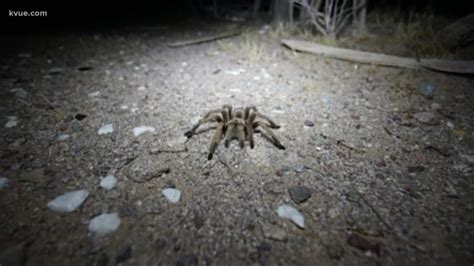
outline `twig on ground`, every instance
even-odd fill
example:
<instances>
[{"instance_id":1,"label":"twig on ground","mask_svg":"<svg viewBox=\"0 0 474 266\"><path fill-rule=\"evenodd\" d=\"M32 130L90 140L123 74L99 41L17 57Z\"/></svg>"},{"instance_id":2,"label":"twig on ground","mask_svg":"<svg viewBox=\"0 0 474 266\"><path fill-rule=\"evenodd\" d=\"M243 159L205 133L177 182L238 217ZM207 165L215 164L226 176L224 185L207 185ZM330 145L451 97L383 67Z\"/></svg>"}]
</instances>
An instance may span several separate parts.
<instances>
[{"instance_id":1,"label":"twig on ground","mask_svg":"<svg viewBox=\"0 0 474 266\"><path fill-rule=\"evenodd\" d=\"M177 150L163 149L159 149L150 151L150 154L154 154L167 153L177 153L188 152L188 151L187 147L182 148L184 149Z\"/></svg>"},{"instance_id":2,"label":"twig on ground","mask_svg":"<svg viewBox=\"0 0 474 266\"><path fill-rule=\"evenodd\" d=\"M397 232L381 215L373 205L367 200L365 198L361 193L358 193L363 202L364 202L384 225L393 235L401 240L418 251L423 253L427 253L427 250L423 247L414 243L402 235Z\"/></svg>"},{"instance_id":3,"label":"twig on ground","mask_svg":"<svg viewBox=\"0 0 474 266\"><path fill-rule=\"evenodd\" d=\"M345 140L341 139L337 139L326 135L322 133L320 133L320 136L324 138L332 141L336 143L336 145L338 145L345 148L358 153L364 153L367 151L352 147L352 146L345 143Z\"/></svg>"},{"instance_id":4,"label":"twig on ground","mask_svg":"<svg viewBox=\"0 0 474 266\"><path fill-rule=\"evenodd\" d=\"M412 144L419 145L423 146L425 149L432 150L445 157L449 157L451 154L445 149L435 146L431 144L422 142L408 138L409 137L404 137L394 133L384 126L384 129L388 135L395 137L398 139L406 141Z\"/></svg>"}]
</instances>

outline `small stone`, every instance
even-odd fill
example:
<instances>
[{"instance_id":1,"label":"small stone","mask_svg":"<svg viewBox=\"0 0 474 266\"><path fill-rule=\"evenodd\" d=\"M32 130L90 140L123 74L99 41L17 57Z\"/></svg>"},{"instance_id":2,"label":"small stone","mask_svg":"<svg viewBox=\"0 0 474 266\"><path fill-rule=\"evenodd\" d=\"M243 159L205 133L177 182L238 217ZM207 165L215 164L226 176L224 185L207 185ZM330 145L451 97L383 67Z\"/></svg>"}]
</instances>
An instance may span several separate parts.
<instances>
[{"instance_id":1,"label":"small stone","mask_svg":"<svg viewBox=\"0 0 474 266\"><path fill-rule=\"evenodd\" d=\"M100 186L105 189L109 190L114 188L115 187L117 183L117 179L112 175L109 175L101 179Z\"/></svg>"},{"instance_id":2,"label":"small stone","mask_svg":"<svg viewBox=\"0 0 474 266\"><path fill-rule=\"evenodd\" d=\"M162 194L172 203L176 203L179 202L181 194L181 192L180 191L173 188L166 188L162 190Z\"/></svg>"},{"instance_id":3,"label":"small stone","mask_svg":"<svg viewBox=\"0 0 474 266\"><path fill-rule=\"evenodd\" d=\"M75 115L75 119L79 121L80 121L87 117L87 115L79 113Z\"/></svg>"},{"instance_id":4,"label":"small stone","mask_svg":"<svg viewBox=\"0 0 474 266\"><path fill-rule=\"evenodd\" d=\"M113 132L113 124L107 124L103 126L98 130L98 133L99 135L108 134Z\"/></svg>"},{"instance_id":5,"label":"small stone","mask_svg":"<svg viewBox=\"0 0 474 266\"><path fill-rule=\"evenodd\" d=\"M141 126L133 128L133 133L135 137L139 137L138 136L147 132L154 133L156 132L155 128L150 126Z\"/></svg>"},{"instance_id":6,"label":"small stone","mask_svg":"<svg viewBox=\"0 0 474 266\"><path fill-rule=\"evenodd\" d=\"M307 187L300 185L298 186L294 186L288 189L288 191L292 200L297 204L302 203L309 199L311 196L311 192Z\"/></svg>"},{"instance_id":7,"label":"small stone","mask_svg":"<svg viewBox=\"0 0 474 266\"><path fill-rule=\"evenodd\" d=\"M296 165L294 169L296 171L294 172L300 173L304 172L307 168L305 165L301 164L297 165Z\"/></svg>"},{"instance_id":8,"label":"small stone","mask_svg":"<svg viewBox=\"0 0 474 266\"><path fill-rule=\"evenodd\" d=\"M11 89L10 92L14 92L16 97L21 98L26 98L26 97L28 93L22 88L13 88L15 89Z\"/></svg>"},{"instance_id":9,"label":"small stone","mask_svg":"<svg viewBox=\"0 0 474 266\"><path fill-rule=\"evenodd\" d=\"M355 248L359 249L365 252L368 251L372 252L378 255L379 256L381 252L381 244L379 243L373 243L368 240L365 238L357 234L351 234L347 239L347 243L351 246Z\"/></svg>"},{"instance_id":10,"label":"small stone","mask_svg":"<svg viewBox=\"0 0 474 266\"><path fill-rule=\"evenodd\" d=\"M305 120L304 123L305 126L309 127L313 127L314 125L314 123L313 122L309 120Z\"/></svg>"},{"instance_id":11,"label":"small stone","mask_svg":"<svg viewBox=\"0 0 474 266\"><path fill-rule=\"evenodd\" d=\"M55 67L53 68L51 68L48 72L49 75L58 75L64 73L64 69L63 68Z\"/></svg>"},{"instance_id":12,"label":"small stone","mask_svg":"<svg viewBox=\"0 0 474 266\"><path fill-rule=\"evenodd\" d=\"M454 130L454 124L452 122L448 121L446 124L448 128L452 130L453 128Z\"/></svg>"},{"instance_id":13,"label":"small stone","mask_svg":"<svg viewBox=\"0 0 474 266\"><path fill-rule=\"evenodd\" d=\"M48 202L47 207L52 210L56 212L64 213L68 213L72 212L78 208L85 200L88 196L89 194L90 193L85 190L78 190L74 191L71 191L59 196L52 200Z\"/></svg>"},{"instance_id":14,"label":"small stone","mask_svg":"<svg viewBox=\"0 0 474 266\"><path fill-rule=\"evenodd\" d=\"M117 213L113 213L109 214L104 213L95 217L89 222L89 226L88 227L89 231L100 236L106 235L111 233L117 230L121 222L121 221Z\"/></svg>"},{"instance_id":15,"label":"small stone","mask_svg":"<svg viewBox=\"0 0 474 266\"><path fill-rule=\"evenodd\" d=\"M433 112L421 112L413 115L413 117L417 120L422 123L428 124L432 123L435 118L435 116Z\"/></svg>"},{"instance_id":16,"label":"small stone","mask_svg":"<svg viewBox=\"0 0 474 266\"><path fill-rule=\"evenodd\" d=\"M17 120L9 120L5 125L6 128L11 128L17 126L18 122Z\"/></svg>"},{"instance_id":17,"label":"small stone","mask_svg":"<svg viewBox=\"0 0 474 266\"><path fill-rule=\"evenodd\" d=\"M132 254L132 248L130 246L126 246L120 251L116 257L116 263L118 264L126 261L131 258Z\"/></svg>"},{"instance_id":18,"label":"small stone","mask_svg":"<svg viewBox=\"0 0 474 266\"><path fill-rule=\"evenodd\" d=\"M9 179L5 177L0 177L0 189L2 189L8 186L9 184Z\"/></svg>"},{"instance_id":19,"label":"small stone","mask_svg":"<svg viewBox=\"0 0 474 266\"><path fill-rule=\"evenodd\" d=\"M60 134L57 139L59 140L57 141L63 141L69 138L69 135L67 134Z\"/></svg>"},{"instance_id":20,"label":"small stone","mask_svg":"<svg viewBox=\"0 0 474 266\"><path fill-rule=\"evenodd\" d=\"M282 218L289 219L299 227L304 229L304 218L302 214L296 209L289 205L282 205L278 207L277 212L278 216Z\"/></svg>"},{"instance_id":21,"label":"small stone","mask_svg":"<svg viewBox=\"0 0 474 266\"><path fill-rule=\"evenodd\" d=\"M88 96L89 97L96 97L100 95L100 92L98 91L94 91L96 92L89 93Z\"/></svg>"},{"instance_id":22,"label":"small stone","mask_svg":"<svg viewBox=\"0 0 474 266\"><path fill-rule=\"evenodd\" d=\"M420 165L416 166L408 166L408 172L411 173L417 173L421 172L425 170L425 167L424 167Z\"/></svg>"},{"instance_id":23,"label":"small stone","mask_svg":"<svg viewBox=\"0 0 474 266\"><path fill-rule=\"evenodd\" d=\"M139 91L145 91L146 89L146 87L144 86L140 86L136 89Z\"/></svg>"},{"instance_id":24,"label":"small stone","mask_svg":"<svg viewBox=\"0 0 474 266\"><path fill-rule=\"evenodd\" d=\"M186 255L178 259L177 264L177 266L197 266L198 264L198 257L195 255L193 254L189 254L191 255Z\"/></svg>"}]
</instances>

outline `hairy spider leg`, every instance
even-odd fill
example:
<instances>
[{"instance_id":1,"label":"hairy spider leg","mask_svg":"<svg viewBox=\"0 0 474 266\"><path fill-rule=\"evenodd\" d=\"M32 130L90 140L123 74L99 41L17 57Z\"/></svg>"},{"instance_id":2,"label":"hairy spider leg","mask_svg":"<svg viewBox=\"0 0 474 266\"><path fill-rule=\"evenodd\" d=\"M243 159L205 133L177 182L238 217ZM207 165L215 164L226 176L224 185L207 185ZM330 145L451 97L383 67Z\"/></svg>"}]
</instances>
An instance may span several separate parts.
<instances>
[{"instance_id":1,"label":"hairy spider leg","mask_svg":"<svg viewBox=\"0 0 474 266\"><path fill-rule=\"evenodd\" d=\"M275 146L280 149L286 149L280 142L277 137L273 134L270 128L264 123L260 121L257 121L253 123L253 127L254 129L258 127L262 128L263 130L261 133L266 135L268 139L272 141Z\"/></svg>"},{"instance_id":2,"label":"hairy spider leg","mask_svg":"<svg viewBox=\"0 0 474 266\"><path fill-rule=\"evenodd\" d=\"M224 122L219 122L215 133L211 141L211 143L208 156L208 160L211 160L220 141L222 136L222 134L225 124Z\"/></svg>"},{"instance_id":3,"label":"hairy spider leg","mask_svg":"<svg viewBox=\"0 0 474 266\"><path fill-rule=\"evenodd\" d=\"M195 132L200 125L211 122L223 122L223 118L222 115L221 110L214 110L205 114L203 118L199 120L197 124L196 124L188 131L184 133L185 136L189 138L191 138L195 133Z\"/></svg>"},{"instance_id":4,"label":"hairy spider leg","mask_svg":"<svg viewBox=\"0 0 474 266\"><path fill-rule=\"evenodd\" d=\"M267 116L260 113L255 106L249 106L245 108L245 119L247 120L253 112L254 114L255 112L256 116L257 116L265 120L269 123L269 127L276 129L280 128L280 126Z\"/></svg>"}]
</instances>

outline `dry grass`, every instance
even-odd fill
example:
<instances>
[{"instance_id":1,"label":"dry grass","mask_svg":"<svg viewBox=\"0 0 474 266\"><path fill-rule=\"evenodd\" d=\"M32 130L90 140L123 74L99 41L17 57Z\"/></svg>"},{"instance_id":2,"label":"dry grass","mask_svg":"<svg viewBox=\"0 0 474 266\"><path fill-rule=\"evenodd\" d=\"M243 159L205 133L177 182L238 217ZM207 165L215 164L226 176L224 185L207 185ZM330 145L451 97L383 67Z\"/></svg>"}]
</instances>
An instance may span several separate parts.
<instances>
[{"instance_id":1,"label":"dry grass","mask_svg":"<svg viewBox=\"0 0 474 266\"><path fill-rule=\"evenodd\" d=\"M249 31L244 33L241 40L239 44L240 54L244 56L251 64L255 64L266 59L268 55L264 45L260 39L258 32L253 32Z\"/></svg>"}]
</instances>

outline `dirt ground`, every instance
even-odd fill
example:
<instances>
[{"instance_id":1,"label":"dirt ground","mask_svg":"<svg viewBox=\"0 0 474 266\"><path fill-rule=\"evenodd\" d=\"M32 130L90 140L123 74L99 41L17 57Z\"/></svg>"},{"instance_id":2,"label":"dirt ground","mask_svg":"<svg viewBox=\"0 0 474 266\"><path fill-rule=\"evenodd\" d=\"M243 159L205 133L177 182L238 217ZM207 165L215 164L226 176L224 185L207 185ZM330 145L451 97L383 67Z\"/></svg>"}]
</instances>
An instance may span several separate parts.
<instances>
[{"instance_id":1,"label":"dirt ground","mask_svg":"<svg viewBox=\"0 0 474 266\"><path fill-rule=\"evenodd\" d=\"M474 261L473 170L474 163L473 98L474 80L470 77L357 64L293 52L281 46L277 38L259 27L229 39L178 48L168 48L167 42L222 30L223 24L199 24L194 22L178 26L135 28L92 33L44 34L26 37L10 35L11 45L0 61L1 111L0 174L10 182L0 190L0 259L19 265L308 265L471 265ZM254 149L240 149L235 141L227 150L221 141L214 160L206 161L209 144L214 131L213 126L188 140L182 135L207 111L218 108L225 104L240 106L254 105L282 126L274 131L287 150L279 150L259 134ZM66 192L81 189L91 194L75 212L60 215L46 207L49 201ZM121 221L118 231L99 237L88 230L89 220L102 213L118 213ZM304 229L278 216L276 210L284 203L299 210L306 220ZM312 197L301 203L295 202L289 191L296 186L308 188ZM99 186L102 176L112 174L119 180L115 188L107 191ZM162 194L162 189L173 187L181 192L180 202L172 204ZM135 137L132 128L151 125L156 131ZM100 135L97 130L105 124L113 124L113 133ZM432 95L423 90L428 86L434 90ZM161 174L166 167L170 173Z\"/></svg>"}]
</instances>

